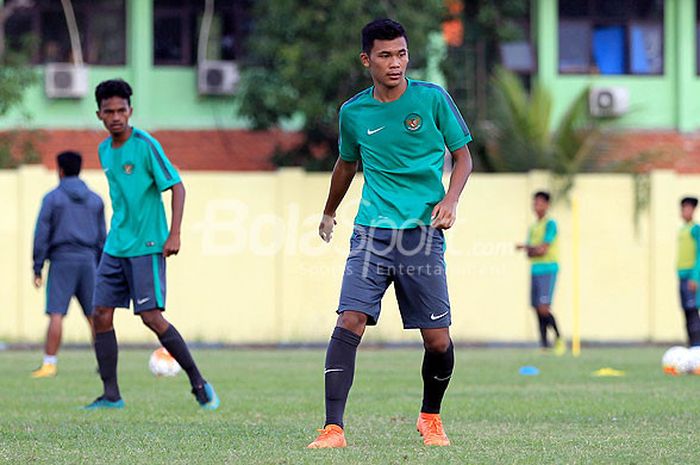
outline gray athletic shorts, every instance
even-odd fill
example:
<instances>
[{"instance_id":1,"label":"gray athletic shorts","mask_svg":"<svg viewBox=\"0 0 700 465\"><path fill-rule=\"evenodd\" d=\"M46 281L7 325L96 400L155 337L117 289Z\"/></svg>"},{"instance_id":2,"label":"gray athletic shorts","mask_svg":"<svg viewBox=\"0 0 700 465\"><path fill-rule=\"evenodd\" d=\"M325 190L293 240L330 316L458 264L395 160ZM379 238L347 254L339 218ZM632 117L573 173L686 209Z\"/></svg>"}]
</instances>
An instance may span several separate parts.
<instances>
[{"instance_id":1,"label":"gray athletic shorts","mask_svg":"<svg viewBox=\"0 0 700 465\"><path fill-rule=\"evenodd\" d=\"M694 292L689 289L689 279L680 279L679 287L680 295L681 305L684 310L689 310L698 308L698 301L697 297L700 290Z\"/></svg>"},{"instance_id":2,"label":"gray athletic shorts","mask_svg":"<svg viewBox=\"0 0 700 465\"><path fill-rule=\"evenodd\" d=\"M368 314L368 325L376 325L381 311L381 299L389 286L393 282L404 329L448 327L451 323L450 305L446 279L444 255L445 245L443 232L434 228L422 227L407 229L386 229L355 225L350 242L350 253L347 260L342 285L338 313L350 310Z\"/></svg>"},{"instance_id":3,"label":"gray athletic shorts","mask_svg":"<svg viewBox=\"0 0 700 465\"><path fill-rule=\"evenodd\" d=\"M51 261L46 284L46 314L66 314L71 299L74 295L80 304L85 315L88 316L92 315L93 309L92 305L95 280L95 265L94 259L81 261Z\"/></svg>"},{"instance_id":4,"label":"gray athletic shorts","mask_svg":"<svg viewBox=\"0 0 700 465\"><path fill-rule=\"evenodd\" d=\"M98 266L93 305L103 307L117 307L128 308L133 300L134 313L139 313L145 310L160 309L165 310L166 286L166 280L165 259L162 254L157 254L133 257L114 257L104 252Z\"/></svg>"},{"instance_id":5,"label":"gray athletic shorts","mask_svg":"<svg viewBox=\"0 0 700 465\"><path fill-rule=\"evenodd\" d=\"M557 273L553 272L554 273L536 274L531 275L531 303L532 307L536 308L541 305L551 305L553 296L553 293L556 281Z\"/></svg>"}]
</instances>

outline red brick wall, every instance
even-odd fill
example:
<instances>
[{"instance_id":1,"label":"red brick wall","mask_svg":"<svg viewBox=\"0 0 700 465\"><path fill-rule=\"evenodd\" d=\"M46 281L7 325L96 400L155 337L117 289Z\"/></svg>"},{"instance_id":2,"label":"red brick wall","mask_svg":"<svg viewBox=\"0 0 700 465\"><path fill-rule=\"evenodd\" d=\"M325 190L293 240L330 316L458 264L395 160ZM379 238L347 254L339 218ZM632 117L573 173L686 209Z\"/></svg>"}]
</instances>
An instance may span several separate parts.
<instances>
[{"instance_id":1,"label":"red brick wall","mask_svg":"<svg viewBox=\"0 0 700 465\"><path fill-rule=\"evenodd\" d=\"M242 130L186 130L181 131L167 130L152 133L162 144L167 155L178 168L189 170L246 171L275 170L270 158L277 146L287 150L301 142L301 134L276 130L259 132ZM606 165L621 161L638 159L641 153L647 153L644 162L636 164L636 169L643 171L655 168L672 169L682 173L700 173L700 133L685 134L672 131L627 131L608 136L608 150L601 164ZM38 133L38 146L44 164L50 168L55 168L55 154L66 149L76 150L84 154L84 168L100 168L97 156L97 146L107 135L106 131L76 130L45 130Z\"/></svg>"},{"instance_id":2,"label":"red brick wall","mask_svg":"<svg viewBox=\"0 0 700 465\"><path fill-rule=\"evenodd\" d=\"M272 170L276 168L270 161L270 157L278 146L285 150L301 143L301 135L277 130L267 131L225 130L184 130L180 131L168 130L166 131L155 131L151 134L160 142L169 158L178 169L193 170L256 170ZM37 146L41 155L43 163L50 168L55 168L55 155L64 150L77 150L84 156L84 168L90 169L99 168L97 149L99 143L107 137L107 131L77 130L43 130L38 132Z\"/></svg>"},{"instance_id":3,"label":"red brick wall","mask_svg":"<svg viewBox=\"0 0 700 465\"><path fill-rule=\"evenodd\" d=\"M700 133L681 133L674 131L629 131L610 135L610 152L604 162L631 160L641 160L637 167L639 171L647 171L651 169L672 169L681 173L700 173Z\"/></svg>"}]
</instances>

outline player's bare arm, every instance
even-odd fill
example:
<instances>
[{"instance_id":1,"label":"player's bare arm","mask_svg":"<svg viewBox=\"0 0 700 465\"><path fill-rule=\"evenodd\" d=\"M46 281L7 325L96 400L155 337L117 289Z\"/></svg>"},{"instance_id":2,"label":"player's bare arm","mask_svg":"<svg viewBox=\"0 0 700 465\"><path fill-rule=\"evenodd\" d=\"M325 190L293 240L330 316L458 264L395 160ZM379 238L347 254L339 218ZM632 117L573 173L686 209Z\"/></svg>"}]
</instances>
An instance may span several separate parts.
<instances>
[{"instance_id":1,"label":"player's bare arm","mask_svg":"<svg viewBox=\"0 0 700 465\"><path fill-rule=\"evenodd\" d=\"M533 246L527 246L527 249L528 257L537 257L546 255L549 249L549 244L544 244Z\"/></svg>"},{"instance_id":2,"label":"player's bare arm","mask_svg":"<svg viewBox=\"0 0 700 465\"><path fill-rule=\"evenodd\" d=\"M452 152L454 163L448 190L442 201L435 205L431 215L432 221L431 226L438 229L448 229L452 227L456 220L456 212L459 198L473 169L471 156L468 148L466 145Z\"/></svg>"},{"instance_id":3,"label":"player's bare arm","mask_svg":"<svg viewBox=\"0 0 700 465\"><path fill-rule=\"evenodd\" d=\"M171 207L172 218L170 232L163 248L163 253L166 258L172 255L177 255L180 249L180 234L181 226L184 210L184 205L186 193L184 184L181 182L174 185L170 188L172 194Z\"/></svg>"},{"instance_id":4,"label":"player's bare arm","mask_svg":"<svg viewBox=\"0 0 700 465\"><path fill-rule=\"evenodd\" d=\"M331 178L329 192L323 212L322 219L319 226L319 236L326 242L330 242L334 226L336 223L335 218L337 209L349 189L358 167L358 162L348 162L339 157L335 164Z\"/></svg>"}]
</instances>

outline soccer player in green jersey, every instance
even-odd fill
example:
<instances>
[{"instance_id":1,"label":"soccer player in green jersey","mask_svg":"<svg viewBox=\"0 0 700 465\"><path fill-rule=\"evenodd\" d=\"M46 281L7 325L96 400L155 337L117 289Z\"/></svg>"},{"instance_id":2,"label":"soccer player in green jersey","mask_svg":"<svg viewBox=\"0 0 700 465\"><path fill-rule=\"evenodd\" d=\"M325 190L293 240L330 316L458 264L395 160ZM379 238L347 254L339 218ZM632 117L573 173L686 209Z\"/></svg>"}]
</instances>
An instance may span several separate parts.
<instances>
[{"instance_id":1,"label":"soccer player in green jersey","mask_svg":"<svg viewBox=\"0 0 700 465\"><path fill-rule=\"evenodd\" d=\"M694 197L684 197L680 204L682 218L684 223L678 234L678 246L677 269L678 274L681 305L685 314L687 335L689 346L700 346L700 317L698 313L698 282L700 282L700 226L693 220L694 212L698 204L698 199Z\"/></svg>"},{"instance_id":2,"label":"soccer player in green jersey","mask_svg":"<svg viewBox=\"0 0 700 465\"><path fill-rule=\"evenodd\" d=\"M118 346L113 324L114 307L128 308L132 301L134 311L148 328L154 332L165 349L173 356L188 375L194 396L202 408L212 410L218 408L219 400L213 388L201 375L184 340L174 326L163 317L166 293L165 258L177 254L180 249L180 230L184 207L185 189L179 175L165 155L158 141L145 131L130 126L132 89L124 80L108 80L99 84L96 89L97 116L111 135L99 145L99 159L108 181L113 212L110 229L98 268L94 296L95 352L104 389L103 393L86 409L124 408L117 381ZM161 195L166 189L172 192L172 214L170 229L168 227Z\"/></svg>"},{"instance_id":3,"label":"soccer player in green jersey","mask_svg":"<svg viewBox=\"0 0 700 465\"><path fill-rule=\"evenodd\" d=\"M459 197L472 170L471 158L467 145L472 139L468 128L450 96L441 87L431 83L407 79L405 73L409 60L407 36L402 25L389 19L372 21L363 28L361 61L372 77L373 85L344 103L339 112L339 157L333 170L329 192L319 227L320 238L330 242L335 222L336 211L351 183L361 160L364 172L362 201L356 218L337 312L339 316L328 346L324 371L326 414L325 426L308 448L346 447L343 418L346 401L353 380L356 351L367 325L378 324L382 296L393 282L405 329L420 329L425 349L422 368L423 396L417 427L426 445L446 446L450 444L440 417L440 406L454 368L454 350L449 331L451 319L445 272L443 231L454 225ZM452 154L454 165L447 194L442 183L445 148Z\"/></svg>"},{"instance_id":4,"label":"soccer player in green jersey","mask_svg":"<svg viewBox=\"0 0 700 465\"><path fill-rule=\"evenodd\" d=\"M551 311L551 304L558 271L558 235L557 224L548 214L550 203L550 193L541 190L533 195L533 207L537 220L529 229L527 243L516 246L520 250L525 250L531 262L531 304L537 315L542 349L549 349L547 334L548 328L552 328L556 335L554 350L556 355L563 355L566 350L566 345L560 335L555 318Z\"/></svg>"}]
</instances>

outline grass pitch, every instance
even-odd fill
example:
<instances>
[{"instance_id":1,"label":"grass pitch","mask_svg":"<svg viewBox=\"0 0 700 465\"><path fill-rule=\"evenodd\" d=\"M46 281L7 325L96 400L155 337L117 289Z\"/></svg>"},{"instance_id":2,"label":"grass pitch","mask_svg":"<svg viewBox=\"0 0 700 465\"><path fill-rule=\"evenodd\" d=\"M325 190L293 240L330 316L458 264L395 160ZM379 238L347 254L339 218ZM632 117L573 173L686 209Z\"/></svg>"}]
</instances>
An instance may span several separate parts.
<instances>
[{"instance_id":1,"label":"grass pitch","mask_svg":"<svg viewBox=\"0 0 700 465\"><path fill-rule=\"evenodd\" d=\"M194 352L204 374L216 388L223 402L219 412L204 412L197 407L184 374L171 379L155 379L147 369L148 351L122 350L119 363L120 384L127 407L122 411L82 412L79 407L90 402L101 392L93 355L87 351L63 351L57 379L33 380L28 376L41 357L32 352L0 352L0 463L27 464L327 464L686 464L700 461L700 376L671 377L661 374L660 363L663 348L587 349L580 358L544 356L531 349L458 349L456 371L443 406L443 421L454 446L447 448L424 448L414 426L421 398L420 349L360 350L357 371L346 414L347 450L305 450L323 421L323 350L243 351L198 350ZM590 373L605 366L626 371L623 378L594 378ZM518 367L531 364L542 370L539 376L519 376Z\"/></svg>"}]
</instances>

